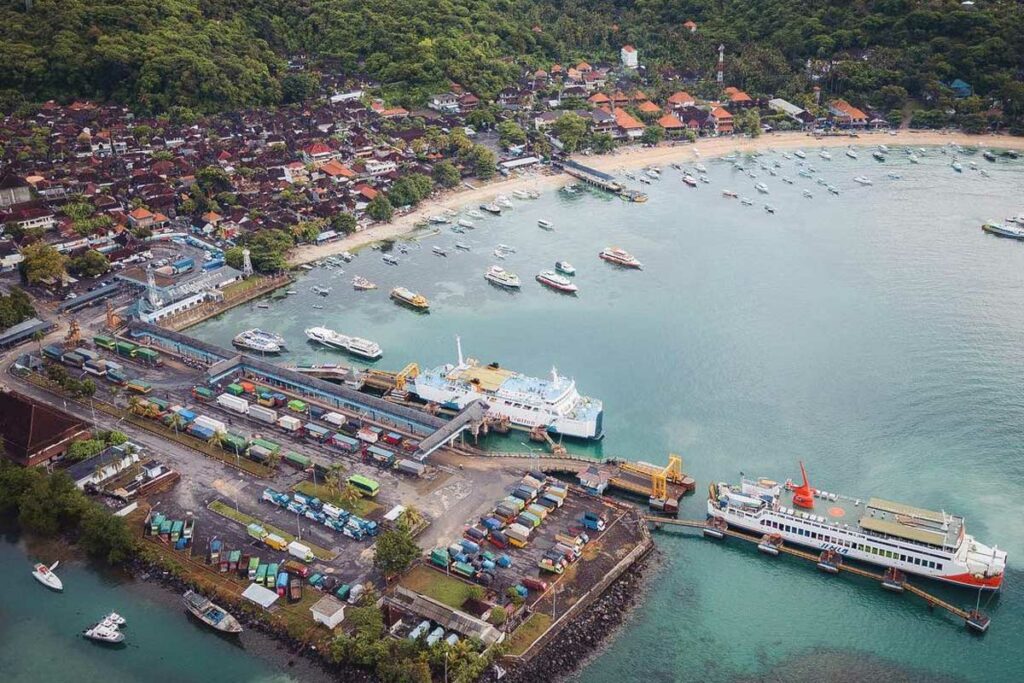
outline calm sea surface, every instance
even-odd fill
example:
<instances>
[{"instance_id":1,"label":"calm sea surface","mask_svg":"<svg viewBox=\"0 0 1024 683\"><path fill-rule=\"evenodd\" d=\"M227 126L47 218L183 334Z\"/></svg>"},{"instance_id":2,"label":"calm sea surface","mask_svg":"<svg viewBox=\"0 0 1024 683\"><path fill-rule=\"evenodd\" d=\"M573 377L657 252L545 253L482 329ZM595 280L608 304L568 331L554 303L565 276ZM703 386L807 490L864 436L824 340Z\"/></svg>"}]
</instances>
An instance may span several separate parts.
<instances>
[{"instance_id":1,"label":"calm sea surface","mask_svg":"<svg viewBox=\"0 0 1024 683\"><path fill-rule=\"evenodd\" d=\"M682 517L701 518L707 482L736 479L741 472L783 480L799 474L797 460L805 461L813 485L859 497L879 496L965 515L969 532L1010 552L1006 589L986 606L994 624L985 638L970 637L960 624L908 597L896 597L863 580L827 577L793 559L771 560L735 543L715 544L685 534L658 534L665 561L644 605L624 631L578 678L586 682L863 679L1023 681L1024 557L1024 245L985 235L980 223L1024 212L1024 163L965 156L961 175L937 149L929 149L917 166L898 148L880 165L863 148L857 161L834 149L831 163L808 151L808 165L842 193L834 197L777 153L762 158L783 163L776 178L748 159L755 180L722 161L705 161L712 183L690 190L671 167L649 187L650 202L636 205L589 192L572 197L553 191L459 235L448 229L409 244L399 266L388 266L369 248L341 270L318 268L293 285L297 293L264 309L246 306L191 330L205 340L227 346L235 333L253 325L285 334L290 346L282 362L350 362L345 356L308 345L302 329L316 324L372 339L386 349L378 367L397 370L411 360L427 367L454 360L457 333L467 355L541 376L556 367L605 404L605 441L580 450L658 462L677 451L700 486L683 505ZM39 675L65 650L85 666L106 667L111 657L53 632L51 616L23 614L20 628L5 619L0 661ZM572 298L543 289L532 277L563 258L575 264L580 294ZM422 293L431 300L431 314L421 316L388 302L388 290L398 284ZM599 260L596 253L609 244L624 247L645 263L641 272L618 270ZM522 276L522 292L503 292L484 282L483 271L496 262ZM935 586L935 592L962 606L974 606L975 594ZM376 292L354 292L349 284L355 273L379 283ZM724 188L752 198L753 207L720 196ZM500 242L517 249L501 262L491 253ZM243 653L231 653L254 668L251 679L266 673ZM313 295L311 285L332 286L328 297ZM449 248L447 259L431 254L433 244ZM508 439L499 447L523 450L519 439ZM875 181L869 188L853 182L860 173ZM538 218L552 221L552 233L537 228ZM771 193L759 196L753 184L764 181ZM973 159L991 178L967 167ZM179 679L206 674L199 666ZM24 645L11 647L12 630ZM456 240L473 250L455 251Z\"/></svg>"}]
</instances>

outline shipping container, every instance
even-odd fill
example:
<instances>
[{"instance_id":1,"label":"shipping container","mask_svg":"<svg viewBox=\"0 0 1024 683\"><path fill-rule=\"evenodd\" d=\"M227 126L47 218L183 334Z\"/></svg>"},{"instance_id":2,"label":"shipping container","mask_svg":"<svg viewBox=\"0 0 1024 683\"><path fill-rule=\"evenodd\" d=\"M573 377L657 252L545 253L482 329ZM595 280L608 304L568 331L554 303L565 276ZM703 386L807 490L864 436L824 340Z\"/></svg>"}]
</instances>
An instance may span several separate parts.
<instances>
[{"instance_id":1,"label":"shipping container","mask_svg":"<svg viewBox=\"0 0 1024 683\"><path fill-rule=\"evenodd\" d=\"M149 394L152 388L150 384L141 380L134 379L127 382L126 384L126 388L134 392L142 394Z\"/></svg>"},{"instance_id":2,"label":"shipping container","mask_svg":"<svg viewBox=\"0 0 1024 683\"><path fill-rule=\"evenodd\" d=\"M246 453L248 446L246 438L240 435L229 432L223 435L221 441L221 446L224 450L235 454L242 455Z\"/></svg>"},{"instance_id":3,"label":"shipping container","mask_svg":"<svg viewBox=\"0 0 1024 683\"><path fill-rule=\"evenodd\" d=\"M426 470L426 466L422 463L406 459L401 459L395 465L396 469L402 472L415 476L422 477Z\"/></svg>"},{"instance_id":4,"label":"shipping container","mask_svg":"<svg viewBox=\"0 0 1024 683\"><path fill-rule=\"evenodd\" d=\"M297 541L293 541L287 545L287 548L289 555L303 562L312 562L315 558L310 548L307 546Z\"/></svg>"},{"instance_id":5,"label":"shipping container","mask_svg":"<svg viewBox=\"0 0 1024 683\"><path fill-rule=\"evenodd\" d=\"M322 442L327 440L330 436L330 431L323 427L311 422L307 422L303 427L304 431L309 437Z\"/></svg>"},{"instance_id":6,"label":"shipping container","mask_svg":"<svg viewBox=\"0 0 1024 683\"><path fill-rule=\"evenodd\" d=\"M289 432L294 432L300 429L302 424L301 420L293 416L284 415L277 420L277 425Z\"/></svg>"},{"instance_id":7,"label":"shipping container","mask_svg":"<svg viewBox=\"0 0 1024 683\"><path fill-rule=\"evenodd\" d=\"M278 452L281 448L280 444L263 438L256 438L251 441L251 445L257 445L273 453Z\"/></svg>"},{"instance_id":8,"label":"shipping container","mask_svg":"<svg viewBox=\"0 0 1024 683\"><path fill-rule=\"evenodd\" d=\"M232 383L225 387L225 391L230 394L235 396L239 396L244 393L244 391L240 384Z\"/></svg>"},{"instance_id":9,"label":"shipping container","mask_svg":"<svg viewBox=\"0 0 1024 683\"><path fill-rule=\"evenodd\" d=\"M97 347L111 350L115 350L115 340L108 336L98 335L93 337L93 342Z\"/></svg>"},{"instance_id":10,"label":"shipping container","mask_svg":"<svg viewBox=\"0 0 1024 683\"><path fill-rule=\"evenodd\" d=\"M403 439L402 435L394 432L387 432L382 437L384 442L390 445L399 445Z\"/></svg>"},{"instance_id":11,"label":"shipping container","mask_svg":"<svg viewBox=\"0 0 1024 683\"><path fill-rule=\"evenodd\" d=\"M278 416L276 411L261 405L250 405L248 412L249 416L255 419L268 424L272 424L276 423Z\"/></svg>"},{"instance_id":12,"label":"shipping container","mask_svg":"<svg viewBox=\"0 0 1024 683\"><path fill-rule=\"evenodd\" d=\"M245 393L255 394L256 390L256 386L253 382L243 380L238 382L237 384L240 385Z\"/></svg>"},{"instance_id":13,"label":"shipping container","mask_svg":"<svg viewBox=\"0 0 1024 683\"><path fill-rule=\"evenodd\" d=\"M83 347L78 347L74 349L74 352L83 357L84 359L94 361L99 360L100 358L99 354Z\"/></svg>"},{"instance_id":14,"label":"shipping container","mask_svg":"<svg viewBox=\"0 0 1024 683\"><path fill-rule=\"evenodd\" d=\"M85 358L78 354L73 352L63 353L62 360L65 364L78 368L82 368L85 362Z\"/></svg>"},{"instance_id":15,"label":"shipping container","mask_svg":"<svg viewBox=\"0 0 1024 683\"><path fill-rule=\"evenodd\" d=\"M208 428L218 433L227 433L227 427L224 422L214 419L204 415L198 415L192 423Z\"/></svg>"},{"instance_id":16,"label":"shipping container","mask_svg":"<svg viewBox=\"0 0 1024 683\"><path fill-rule=\"evenodd\" d=\"M125 341L117 341L115 344L115 349L118 355L127 357L131 357L137 347L135 344Z\"/></svg>"},{"instance_id":17,"label":"shipping container","mask_svg":"<svg viewBox=\"0 0 1024 683\"><path fill-rule=\"evenodd\" d=\"M284 456L284 461L291 465L300 469L305 469L310 467L312 461L309 457L289 450Z\"/></svg>"},{"instance_id":18,"label":"shipping container","mask_svg":"<svg viewBox=\"0 0 1024 683\"><path fill-rule=\"evenodd\" d=\"M343 434L338 433L333 435L330 440L333 445L346 452L353 453L357 451L362 447L360 442L358 440Z\"/></svg>"},{"instance_id":19,"label":"shipping container","mask_svg":"<svg viewBox=\"0 0 1024 683\"><path fill-rule=\"evenodd\" d=\"M213 399L214 395L213 391L205 387L199 386L194 386L192 390L192 395L197 399L203 401L208 401Z\"/></svg>"},{"instance_id":20,"label":"shipping container","mask_svg":"<svg viewBox=\"0 0 1024 683\"><path fill-rule=\"evenodd\" d=\"M247 400L231 394L224 393L217 397L217 404L229 410L242 414L248 413L249 409L249 404Z\"/></svg>"},{"instance_id":21,"label":"shipping container","mask_svg":"<svg viewBox=\"0 0 1024 683\"><path fill-rule=\"evenodd\" d=\"M63 355L63 349L56 345L48 345L43 348L43 355L52 360L59 361Z\"/></svg>"},{"instance_id":22,"label":"shipping container","mask_svg":"<svg viewBox=\"0 0 1024 683\"><path fill-rule=\"evenodd\" d=\"M197 423L193 422L186 428L186 432L199 439L206 441L212 438L216 433L214 430Z\"/></svg>"},{"instance_id":23,"label":"shipping container","mask_svg":"<svg viewBox=\"0 0 1024 683\"><path fill-rule=\"evenodd\" d=\"M391 467L395 461L395 455L391 451L375 446L370 446L366 449L366 453L370 460L379 465L387 467Z\"/></svg>"},{"instance_id":24,"label":"shipping container","mask_svg":"<svg viewBox=\"0 0 1024 683\"><path fill-rule=\"evenodd\" d=\"M322 420L336 426L340 426L345 424L347 418L342 414L335 412L328 412L321 416Z\"/></svg>"},{"instance_id":25,"label":"shipping container","mask_svg":"<svg viewBox=\"0 0 1024 683\"><path fill-rule=\"evenodd\" d=\"M287 544L285 540L276 534L268 534L263 540L268 546L276 550L283 551L287 549Z\"/></svg>"},{"instance_id":26,"label":"shipping container","mask_svg":"<svg viewBox=\"0 0 1024 683\"><path fill-rule=\"evenodd\" d=\"M307 409L307 404L301 400L295 399L291 399L287 404L288 409L298 413L305 413Z\"/></svg>"}]
</instances>

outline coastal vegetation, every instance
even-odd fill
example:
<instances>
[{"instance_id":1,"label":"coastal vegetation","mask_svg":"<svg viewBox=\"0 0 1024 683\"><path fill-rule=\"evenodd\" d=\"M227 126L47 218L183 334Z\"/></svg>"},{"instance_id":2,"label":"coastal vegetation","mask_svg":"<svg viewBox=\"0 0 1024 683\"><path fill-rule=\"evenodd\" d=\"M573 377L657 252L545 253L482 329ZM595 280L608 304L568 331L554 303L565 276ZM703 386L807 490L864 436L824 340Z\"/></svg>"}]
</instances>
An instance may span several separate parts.
<instances>
[{"instance_id":1,"label":"coastal vegetation","mask_svg":"<svg viewBox=\"0 0 1024 683\"><path fill-rule=\"evenodd\" d=\"M1016 27L1024 24L1024 7L1019 3L960 3L953 0L897 0L842 4L813 0L751 4L737 0L692 3L684 9L666 0L633 3L536 0L451 0L444 2L401 0L381 5L337 0L311 0L301 3L266 0L34 0L5 3L0 10L0 105L10 111L27 102L80 97L119 99L149 112L167 112L180 122L211 111L300 102L317 91L319 70L372 79L387 100L405 105L421 106L429 96L455 82L487 101L521 77L515 59L532 68L549 68L554 62L573 64L582 59L616 62L622 44L636 45L655 85L673 69L711 85L719 44L725 45L729 81L754 95L772 94L796 101L806 101L814 84L830 94L898 111L911 99L930 112L945 112L952 80L969 82L973 95L1001 101L1005 118L1019 122L1024 113L1024 87L1017 72L1024 58ZM305 72L287 68L297 54L313 67Z\"/></svg>"},{"instance_id":2,"label":"coastal vegetation","mask_svg":"<svg viewBox=\"0 0 1024 683\"><path fill-rule=\"evenodd\" d=\"M62 537L76 544L92 556L111 564L122 564L134 556L135 542L123 519L112 515L106 508L88 498L64 472L49 474L37 468L23 468L0 459L0 516L17 525L19 529L46 538Z\"/></svg>"}]
</instances>

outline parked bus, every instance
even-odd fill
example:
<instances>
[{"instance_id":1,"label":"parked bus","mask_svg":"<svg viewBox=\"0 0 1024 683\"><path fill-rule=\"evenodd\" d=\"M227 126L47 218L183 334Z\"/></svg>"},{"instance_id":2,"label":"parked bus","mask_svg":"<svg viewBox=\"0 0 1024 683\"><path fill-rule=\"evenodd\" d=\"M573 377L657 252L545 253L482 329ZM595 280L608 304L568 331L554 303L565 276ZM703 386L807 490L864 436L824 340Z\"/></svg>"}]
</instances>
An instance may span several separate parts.
<instances>
[{"instance_id":1,"label":"parked bus","mask_svg":"<svg viewBox=\"0 0 1024 683\"><path fill-rule=\"evenodd\" d=\"M374 497L378 494L380 486L377 482L362 475L356 474L348 477L347 482L365 496Z\"/></svg>"}]
</instances>

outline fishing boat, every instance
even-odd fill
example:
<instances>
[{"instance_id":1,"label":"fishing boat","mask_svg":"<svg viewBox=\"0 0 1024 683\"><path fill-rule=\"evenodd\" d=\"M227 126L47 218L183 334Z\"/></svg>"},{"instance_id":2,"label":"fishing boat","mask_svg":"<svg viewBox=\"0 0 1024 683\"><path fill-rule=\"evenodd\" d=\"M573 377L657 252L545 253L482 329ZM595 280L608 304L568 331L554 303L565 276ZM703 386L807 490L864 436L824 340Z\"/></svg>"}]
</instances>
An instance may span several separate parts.
<instances>
[{"instance_id":1,"label":"fishing boat","mask_svg":"<svg viewBox=\"0 0 1024 683\"><path fill-rule=\"evenodd\" d=\"M305 329L304 333L309 340L327 347L345 351L352 355L369 360L376 360L382 357L383 353L382 348L375 342L362 338L346 335L327 328L318 326Z\"/></svg>"},{"instance_id":2,"label":"fishing boat","mask_svg":"<svg viewBox=\"0 0 1024 683\"><path fill-rule=\"evenodd\" d=\"M796 149L793 154L798 158L802 160L806 159L806 155L804 151L801 149Z\"/></svg>"},{"instance_id":3,"label":"fishing boat","mask_svg":"<svg viewBox=\"0 0 1024 683\"><path fill-rule=\"evenodd\" d=\"M427 311L429 308L429 301L423 296L403 287L396 287L390 291L390 298L397 303L407 306L419 311Z\"/></svg>"},{"instance_id":4,"label":"fishing boat","mask_svg":"<svg viewBox=\"0 0 1024 683\"><path fill-rule=\"evenodd\" d=\"M101 621L82 631L82 636L92 641L108 644L117 644L122 643L125 639L124 634L114 625Z\"/></svg>"},{"instance_id":5,"label":"fishing boat","mask_svg":"<svg viewBox=\"0 0 1024 683\"><path fill-rule=\"evenodd\" d=\"M450 222L448 217L443 215L436 215L429 217L429 222L433 224L445 224Z\"/></svg>"},{"instance_id":6,"label":"fishing boat","mask_svg":"<svg viewBox=\"0 0 1024 683\"><path fill-rule=\"evenodd\" d=\"M471 221L467 219L463 218L458 220L457 225L463 228L471 229L475 229L475 224Z\"/></svg>"},{"instance_id":7,"label":"fishing boat","mask_svg":"<svg viewBox=\"0 0 1024 683\"><path fill-rule=\"evenodd\" d=\"M697 180L691 175L687 174L682 177L682 182L689 186L693 188L697 187Z\"/></svg>"},{"instance_id":8,"label":"fishing boat","mask_svg":"<svg viewBox=\"0 0 1024 683\"><path fill-rule=\"evenodd\" d=\"M854 177L854 181L862 185L869 186L874 184L870 179L862 175Z\"/></svg>"},{"instance_id":9,"label":"fishing boat","mask_svg":"<svg viewBox=\"0 0 1024 683\"><path fill-rule=\"evenodd\" d=\"M740 199L740 203L743 205L747 206L751 206L753 204L753 200L750 199L750 198L744 197Z\"/></svg>"},{"instance_id":10,"label":"fishing boat","mask_svg":"<svg viewBox=\"0 0 1024 683\"><path fill-rule=\"evenodd\" d=\"M465 234L465 229L462 227L456 224L451 226L451 231L458 234Z\"/></svg>"},{"instance_id":11,"label":"fishing boat","mask_svg":"<svg viewBox=\"0 0 1024 683\"><path fill-rule=\"evenodd\" d=\"M781 178L784 183L792 185L794 183L793 179L792 179L788 177L784 176Z\"/></svg>"},{"instance_id":12,"label":"fishing boat","mask_svg":"<svg viewBox=\"0 0 1024 683\"><path fill-rule=\"evenodd\" d=\"M768 187L763 183L757 183L754 188L759 192L765 194L769 193Z\"/></svg>"},{"instance_id":13,"label":"fishing boat","mask_svg":"<svg viewBox=\"0 0 1024 683\"><path fill-rule=\"evenodd\" d=\"M709 177L705 175L701 175L700 177L699 175L699 181L706 184L710 184L711 182L710 178Z\"/></svg>"},{"instance_id":14,"label":"fishing boat","mask_svg":"<svg viewBox=\"0 0 1024 683\"><path fill-rule=\"evenodd\" d=\"M856 151L852 148L848 148L845 152L846 156L852 159L857 159L858 155Z\"/></svg>"},{"instance_id":15,"label":"fishing boat","mask_svg":"<svg viewBox=\"0 0 1024 683\"><path fill-rule=\"evenodd\" d=\"M390 254L386 254L382 256L382 261L388 265L397 266L400 262L398 258Z\"/></svg>"},{"instance_id":16,"label":"fishing boat","mask_svg":"<svg viewBox=\"0 0 1024 683\"><path fill-rule=\"evenodd\" d=\"M359 291L363 291L372 290L377 288L376 284L361 276L357 275L353 277L352 282L353 288Z\"/></svg>"},{"instance_id":17,"label":"fishing boat","mask_svg":"<svg viewBox=\"0 0 1024 683\"><path fill-rule=\"evenodd\" d=\"M264 331L257 328L254 328L241 332L233 338L232 343L236 346L245 349L256 351L262 353L275 354L279 353L283 350L285 345L283 337L274 333Z\"/></svg>"},{"instance_id":18,"label":"fishing boat","mask_svg":"<svg viewBox=\"0 0 1024 683\"><path fill-rule=\"evenodd\" d=\"M508 197L503 195L499 195L496 199L495 202L499 207L504 208L512 208L513 204Z\"/></svg>"},{"instance_id":19,"label":"fishing boat","mask_svg":"<svg viewBox=\"0 0 1024 683\"><path fill-rule=\"evenodd\" d=\"M603 260L616 265L627 268L639 269L643 266L636 258L621 248L615 247L607 247L599 253L599 257Z\"/></svg>"},{"instance_id":20,"label":"fishing boat","mask_svg":"<svg viewBox=\"0 0 1024 683\"><path fill-rule=\"evenodd\" d=\"M536 276L536 280L544 286L563 293L568 293L575 294L578 290L578 286L567 278L549 270L541 272Z\"/></svg>"},{"instance_id":21,"label":"fishing boat","mask_svg":"<svg viewBox=\"0 0 1024 683\"><path fill-rule=\"evenodd\" d=\"M55 561L52 565L48 566L39 562L33 566L32 575L35 579L45 586L55 591L59 592L63 590L63 585L61 580L54 572L60 561Z\"/></svg>"},{"instance_id":22,"label":"fishing boat","mask_svg":"<svg viewBox=\"0 0 1024 683\"><path fill-rule=\"evenodd\" d=\"M840 194L839 189L832 185L828 185L827 188L828 192L835 195L839 195Z\"/></svg>"},{"instance_id":23,"label":"fishing boat","mask_svg":"<svg viewBox=\"0 0 1024 683\"><path fill-rule=\"evenodd\" d=\"M641 183L646 184L652 184L652 181L648 178L644 176L640 176L638 179Z\"/></svg>"},{"instance_id":24,"label":"fishing boat","mask_svg":"<svg viewBox=\"0 0 1024 683\"><path fill-rule=\"evenodd\" d=\"M512 195L516 198L521 200L525 200L529 199L529 195L526 191L517 189L512 192Z\"/></svg>"},{"instance_id":25,"label":"fishing boat","mask_svg":"<svg viewBox=\"0 0 1024 683\"><path fill-rule=\"evenodd\" d=\"M514 273L506 270L500 266L493 265L484 273L484 278L489 282L499 287L507 289L519 289L521 286L520 278Z\"/></svg>"},{"instance_id":26,"label":"fishing boat","mask_svg":"<svg viewBox=\"0 0 1024 683\"><path fill-rule=\"evenodd\" d=\"M480 209L488 213L495 215L501 215L502 209L497 204L491 203L480 205Z\"/></svg>"},{"instance_id":27,"label":"fishing boat","mask_svg":"<svg viewBox=\"0 0 1024 683\"><path fill-rule=\"evenodd\" d=\"M480 219L485 218L485 215L481 212L475 209L466 212L471 218Z\"/></svg>"},{"instance_id":28,"label":"fishing boat","mask_svg":"<svg viewBox=\"0 0 1024 683\"><path fill-rule=\"evenodd\" d=\"M203 623L218 631L226 633L240 633L243 629L238 620L225 610L198 593L190 590L183 595L183 601L187 610Z\"/></svg>"},{"instance_id":29,"label":"fishing boat","mask_svg":"<svg viewBox=\"0 0 1024 683\"><path fill-rule=\"evenodd\" d=\"M768 213L770 214L774 214L776 210L773 206L769 205L765 204L767 205L764 205L764 210Z\"/></svg>"},{"instance_id":30,"label":"fishing boat","mask_svg":"<svg viewBox=\"0 0 1024 683\"><path fill-rule=\"evenodd\" d=\"M574 276L576 273L576 269L572 264L567 261L559 261L555 263L555 270L560 273L570 276Z\"/></svg>"},{"instance_id":31,"label":"fishing boat","mask_svg":"<svg viewBox=\"0 0 1024 683\"><path fill-rule=\"evenodd\" d=\"M995 162L997 158L993 152L989 150L985 150L982 154L984 159L990 162Z\"/></svg>"},{"instance_id":32,"label":"fishing boat","mask_svg":"<svg viewBox=\"0 0 1024 683\"><path fill-rule=\"evenodd\" d=\"M505 244L498 244L497 247L498 250L508 253L515 253L516 251L515 247Z\"/></svg>"},{"instance_id":33,"label":"fishing boat","mask_svg":"<svg viewBox=\"0 0 1024 683\"><path fill-rule=\"evenodd\" d=\"M722 192L722 196L728 198L738 198L738 194L734 191L730 190L723 190Z\"/></svg>"},{"instance_id":34,"label":"fishing boat","mask_svg":"<svg viewBox=\"0 0 1024 683\"><path fill-rule=\"evenodd\" d=\"M1020 227L1016 225L1009 225L992 221L988 221L981 226L984 231L997 236L1002 237L1020 240L1024 240L1024 227Z\"/></svg>"},{"instance_id":35,"label":"fishing boat","mask_svg":"<svg viewBox=\"0 0 1024 683\"><path fill-rule=\"evenodd\" d=\"M908 156L908 161L913 164L918 164L920 163L920 159L916 154L912 153Z\"/></svg>"},{"instance_id":36,"label":"fishing boat","mask_svg":"<svg viewBox=\"0 0 1024 683\"><path fill-rule=\"evenodd\" d=\"M954 160L951 164L952 169L957 173L961 173L963 169L961 164L958 160Z\"/></svg>"},{"instance_id":37,"label":"fishing boat","mask_svg":"<svg viewBox=\"0 0 1024 683\"><path fill-rule=\"evenodd\" d=\"M541 219L536 222L540 228L547 230L553 229L553 225L550 220Z\"/></svg>"},{"instance_id":38,"label":"fishing boat","mask_svg":"<svg viewBox=\"0 0 1024 683\"><path fill-rule=\"evenodd\" d=\"M310 288L310 291L318 295L322 296L326 296L330 294L331 288L315 285Z\"/></svg>"},{"instance_id":39,"label":"fishing boat","mask_svg":"<svg viewBox=\"0 0 1024 683\"><path fill-rule=\"evenodd\" d=\"M703 164L699 163L694 167L697 172L702 174L706 174L708 172L706 167Z\"/></svg>"},{"instance_id":40,"label":"fishing boat","mask_svg":"<svg viewBox=\"0 0 1024 683\"><path fill-rule=\"evenodd\" d=\"M454 246L455 246L456 249L466 251L470 251L471 247L468 245L464 243L460 242L456 242Z\"/></svg>"},{"instance_id":41,"label":"fishing boat","mask_svg":"<svg viewBox=\"0 0 1024 683\"><path fill-rule=\"evenodd\" d=\"M448 256L447 255L447 251L443 248L439 246L432 246L432 252L436 255L444 257Z\"/></svg>"},{"instance_id":42,"label":"fishing boat","mask_svg":"<svg viewBox=\"0 0 1024 683\"><path fill-rule=\"evenodd\" d=\"M901 174L894 172L891 172L887 173L887 178L892 179L900 179L902 178Z\"/></svg>"},{"instance_id":43,"label":"fishing boat","mask_svg":"<svg viewBox=\"0 0 1024 683\"><path fill-rule=\"evenodd\" d=\"M413 380L413 391L422 400L458 410L477 400L482 400L487 407L488 414L507 418L512 424L530 429L541 427L552 433L586 439L600 439L603 435L603 406L601 401L580 395L573 379L558 375L554 367L549 378L533 378L505 368L496 363L481 365L470 359L463 359L461 344L457 337L457 362L422 371Z\"/></svg>"},{"instance_id":44,"label":"fishing boat","mask_svg":"<svg viewBox=\"0 0 1024 683\"><path fill-rule=\"evenodd\" d=\"M874 159L880 162L884 162L886 159L884 153L879 150L876 150L871 153Z\"/></svg>"},{"instance_id":45,"label":"fishing boat","mask_svg":"<svg viewBox=\"0 0 1024 683\"><path fill-rule=\"evenodd\" d=\"M802 484L788 480L784 485L766 478L754 479L742 478L739 484L720 482L709 486L707 514L745 532L777 534L783 542L818 550L834 550L845 560L853 560L974 589L997 590L1001 587L1006 566L1007 552L982 544L966 532L964 518L941 511L933 511L879 498L854 498L813 488L801 463Z\"/></svg>"},{"instance_id":46,"label":"fishing boat","mask_svg":"<svg viewBox=\"0 0 1024 683\"><path fill-rule=\"evenodd\" d=\"M829 160L829 162L832 158L831 154L826 150L820 150L819 153L819 157L825 160Z\"/></svg>"}]
</instances>

